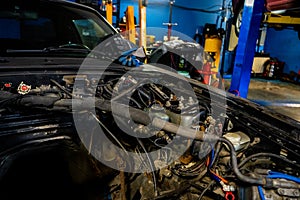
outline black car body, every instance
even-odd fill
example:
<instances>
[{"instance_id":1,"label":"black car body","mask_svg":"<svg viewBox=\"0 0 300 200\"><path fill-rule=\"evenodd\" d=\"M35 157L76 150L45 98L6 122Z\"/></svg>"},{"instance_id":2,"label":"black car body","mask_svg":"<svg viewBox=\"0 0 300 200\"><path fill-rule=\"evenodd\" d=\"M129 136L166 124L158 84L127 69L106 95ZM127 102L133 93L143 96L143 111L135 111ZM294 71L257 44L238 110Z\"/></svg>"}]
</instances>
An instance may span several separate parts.
<instances>
[{"instance_id":1,"label":"black car body","mask_svg":"<svg viewBox=\"0 0 300 200\"><path fill-rule=\"evenodd\" d=\"M130 49L130 44L117 35L115 30L93 9L80 5L63 1L37 0L31 2L18 0L1 2L1 23L3 18L17 21L24 32L32 27L36 36L1 38L0 80L0 199L7 199L225 199L255 199L269 197L275 199L299 199L300 124L289 118L270 111L249 101L245 100L164 69L145 64L138 67L123 66L119 61L119 56ZM55 38L53 34L43 35L44 30L37 27L27 26L26 20L32 20L30 24L41 21L37 18L44 15L47 7L51 13L59 10L66 15L64 20L56 13L53 17L61 21L65 20L71 25L63 27L64 36L73 38ZM100 26L107 33L101 36L93 36L94 40L88 40L86 44L76 31L70 34L71 29L75 27L71 22L87 19ZM91 32L77 28L86 36L91 36ZM131 59L130 55L126 54L126 58ZM69 21L66 16L72 16Z\"/></svg>"}]
</instances>

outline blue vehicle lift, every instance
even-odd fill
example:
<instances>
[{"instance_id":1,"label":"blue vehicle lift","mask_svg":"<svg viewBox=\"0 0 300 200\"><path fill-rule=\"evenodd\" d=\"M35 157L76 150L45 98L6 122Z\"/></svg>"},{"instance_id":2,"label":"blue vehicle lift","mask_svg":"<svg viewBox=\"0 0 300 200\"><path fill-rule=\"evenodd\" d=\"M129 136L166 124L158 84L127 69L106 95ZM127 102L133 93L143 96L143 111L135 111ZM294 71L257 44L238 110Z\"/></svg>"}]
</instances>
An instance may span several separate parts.
<instances>
[{"instance_id":1,"label":"blue vehicle lift","mask_svg":"<svg viewBox=\"0 0 300 200\"><path fill-rule=\"evenodd\" d=\"M264 10L264 0L245 0L242 17L242 23L239 36L237 49L235 59L232 77L231 84L229 92L233 93L245 98L247 97L251 74L257 39L259 35L259 31L262 17Z\"/></svg>"}]
</instances>

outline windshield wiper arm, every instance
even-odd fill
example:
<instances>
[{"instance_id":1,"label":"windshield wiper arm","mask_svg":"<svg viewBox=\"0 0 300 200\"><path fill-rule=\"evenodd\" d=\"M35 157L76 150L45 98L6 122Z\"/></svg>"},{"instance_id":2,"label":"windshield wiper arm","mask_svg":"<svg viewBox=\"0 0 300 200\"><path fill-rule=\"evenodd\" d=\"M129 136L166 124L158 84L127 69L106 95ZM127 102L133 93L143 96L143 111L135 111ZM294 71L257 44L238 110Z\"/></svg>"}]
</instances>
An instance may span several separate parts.
<instances>
[{"instance_id":1,"label":"windshield wiper arm","mask_svg":"<svg viewBox=\"0 0 300 200\"><path fill-rule=\"evenodd\" d=\"M6 53L42 53L46 51L44 49L38 50L40 49L35 50L37 49L8 49L7 48Z\"/></svg>"},{"instance_id":2,"label":"windshield wiper arm","mask_svg":"<svg viewBox=\"0 0 300 200\"><path fill-rule=\"evenodd\" d=\"M82 48L84 47L78 48L78 46L75 47L62 45L58 47L48 47L43 49L42 52L46 52L47 54L47 52L51 53L52 52L56 53L60 52L65 53L89 53L92 51L88 48Z\"/></svg>"},{"instance_id":3,"label":"windshield wiper arm","mask_svg":"<svg viewBox=\"0 0 300 200\"><path fill-rule=\"evenodd\" d=\"M68 44L64 44L57 47L47 47L43 49L8 49L7 48L6 53L27 53L31 54L42 53L60 53L58 52L67 53L88 53L86 54L90 53L91 50L86 46L81 44L76 44L70 43Z\"/></svg>"}]
</instances>

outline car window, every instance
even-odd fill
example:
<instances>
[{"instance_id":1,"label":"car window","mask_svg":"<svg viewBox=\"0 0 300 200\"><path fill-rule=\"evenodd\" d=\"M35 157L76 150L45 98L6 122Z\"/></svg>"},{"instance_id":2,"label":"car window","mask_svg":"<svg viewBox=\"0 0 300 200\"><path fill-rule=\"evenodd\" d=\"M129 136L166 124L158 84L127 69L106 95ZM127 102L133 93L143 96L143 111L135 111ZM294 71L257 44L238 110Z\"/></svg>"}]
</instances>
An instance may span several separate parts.
<instances>
[{"instance_id":1,"label":"car window","mask_svg":"<svg viewBox=\"0 0 300 200\"><path fill-rule=\"evenodd\" d=\"M0 9L0 44L1 52L5 52L9 49L20 49L24 50L29 49L42 49L52 47L64 46L68 44L77 44L77 47L82 46L92 49L98 45L105 36L114 34L116 31L97 15L97 13L84 10L76 7L68 6L68 7L56 2L32 1L34 2L11 0L13 1L7 1Z\"/></svg>"},{"instance_id":2,"label":"car window","mask_svg":"<svg viewBox=\"0 0 300 200\"><path fill-rule=\"evenodd\" d=\"M82 42L85 45L92 49L94 47L99 43L99 38L102 38L106 36L107 34L107 33L101 26L91 19L80 19L76 20L73 20L73 22L79 35Z\"/></svg>"}]
</instances>

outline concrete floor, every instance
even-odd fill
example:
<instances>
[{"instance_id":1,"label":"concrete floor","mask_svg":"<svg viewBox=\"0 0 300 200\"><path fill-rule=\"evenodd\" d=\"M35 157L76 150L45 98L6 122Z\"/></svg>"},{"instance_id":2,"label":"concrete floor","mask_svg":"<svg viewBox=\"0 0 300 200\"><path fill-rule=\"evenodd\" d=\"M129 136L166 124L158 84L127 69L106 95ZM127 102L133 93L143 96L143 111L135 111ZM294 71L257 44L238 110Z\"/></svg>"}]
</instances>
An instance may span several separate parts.
<instances>
[{"instance_id":1,"label":"concrete floor","mask_svg":"<svg viewBox=\"0 0 300 200\"><path fill-rule=\"evenodd\" d=\"M265 106L277 112L288 116L300 122L300 85L294 84L295 83L284 82L277 80L260 79L256 78L252 78L250 82L247 99L248 99Z\"/></svg>"}]
</instances>

